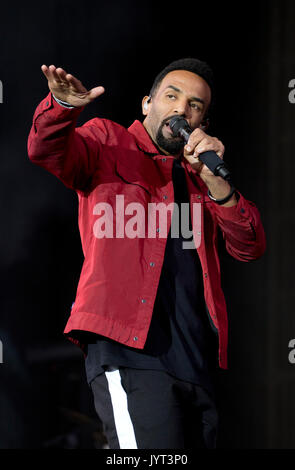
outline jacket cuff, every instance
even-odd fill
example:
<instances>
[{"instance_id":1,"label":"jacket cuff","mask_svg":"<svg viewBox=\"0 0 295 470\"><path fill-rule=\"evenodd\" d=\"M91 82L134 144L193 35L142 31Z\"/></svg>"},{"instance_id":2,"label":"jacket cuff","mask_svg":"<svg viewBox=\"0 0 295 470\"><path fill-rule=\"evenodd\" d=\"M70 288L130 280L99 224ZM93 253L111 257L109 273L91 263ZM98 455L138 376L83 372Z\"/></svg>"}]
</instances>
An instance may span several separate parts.
<instances>
[{"instance_id":1,"label":"jacket cuff","mask_svg":"<svg viewBox=\"0 0 295 470\"><path fill-rule=\"evenodd\" d=\"M220 217L220 219L229 221L238 222L250 218L250 208L249 206L250 202L243 197L239 191L235 191L238 195L238 201L236 205L228 207L229 206L224 206L214 203L214 208L216 215Z\"/></svg>"},{"instance_id":2,"label":"jacket cuff","mask_svg":"<svg viewBox=\"0 0 295 470\"><path fill-rule=\"evenodd\" d=\"M67 108L60 105L57 102L53 97L51 91L41 102L37 107L34 116L33 121L34 127L37 120L41 115L47 119L59 121L63 121L64 119L68 120L69 119L73 119L79 115L83 111L84 107Z\"/></svg>"},{"instance_id":3,"label":"jacket cuff","mask_svg":"<svg viewBox=\"0 0 295 470\"><path fill-rule=\"evenodd\" d=\"M52 95L55 101L61 106L66 108L71 109L76 108L68 103L69 102L63 101L59 99L52 93Z\"/></svg>"}]
</instances>

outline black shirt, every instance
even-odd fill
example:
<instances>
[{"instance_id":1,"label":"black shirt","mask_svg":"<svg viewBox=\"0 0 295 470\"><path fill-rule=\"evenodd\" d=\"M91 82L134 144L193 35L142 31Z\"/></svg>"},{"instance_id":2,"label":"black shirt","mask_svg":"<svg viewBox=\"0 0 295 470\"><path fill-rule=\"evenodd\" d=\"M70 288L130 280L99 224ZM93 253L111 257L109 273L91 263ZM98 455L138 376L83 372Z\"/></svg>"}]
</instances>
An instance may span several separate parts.
<instances>
[{"instance_id":1,"label":"black shirt","mask_svg":"<svg viewBox=\"0 0 295 470\"><path fill-rule=\"evenodd\" d=\"M179 238L171 238L171 228L168 234L164 260L150 327L144 349L141 350L126 346L100 335L93 335L92 339L88 339L88 351L85 364L87 379L89 383L99 374L104 372L104 366L110 365L132 367L139 369L149 369L164 370L179 379L200 385L212 391L209 369L216 364L217 353L217 336L215 328L211 325L206 309L204 298L201 264L196 249L183 249L183 241L188 241L188 238L183 238L181 231L181 217L179 217ZM180 204L189 201L184 169L176 158L173 163L172 175L174 188L174 198L179 208L179 214L181 214ZM175 212L174 210L171 225L175 224Z\"/></svg>"}]
</instances>

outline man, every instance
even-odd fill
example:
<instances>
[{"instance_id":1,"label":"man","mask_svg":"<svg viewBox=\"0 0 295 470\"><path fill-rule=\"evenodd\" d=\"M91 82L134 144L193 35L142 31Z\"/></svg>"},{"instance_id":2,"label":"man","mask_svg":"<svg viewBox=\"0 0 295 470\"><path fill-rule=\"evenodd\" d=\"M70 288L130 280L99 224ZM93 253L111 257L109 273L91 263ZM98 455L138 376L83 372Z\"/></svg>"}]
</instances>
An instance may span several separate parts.
<instances>
[{"instance_id":1,"label":"man","mask_svg":"<svg viewBox=\"0 0 295 470\"><path fill-rule=\"evenodd\" d=\"M227 251L237 260L248 261L259 258L265 250L265 236L257 208L238 191L233 192L228 182L212 173L198 158L205 150L213 150L223 159L224 147L221 141L207 134L208 118L214 92L212 72L207 64L196 59L186 58L170 63L156 78L149 95L142 100L143 123L136 121L127 129L109 120L96 118L77 128L76 119L84 107L102 94L105 89L100 86L87 91L81 82L61 68L43 65L42 70L48 81L50 93L36 109L28 142L29 159L57 176L67 187L76 191L79 201L79 224L84 261L75 299L64 333L85 351L87 379L93 391L96 410L103 424L110 448L214 448L216 444L217 416L211 374L218 360L220 368L227 368L227 318L225 302L220 283L220 269L217 248L218 231L222 233ZM174 116L184 117L193 131L185 147L181 137L174 137L168 122ZM184 212L189 207L189 216Z\"/></svg>"}]
</instances>

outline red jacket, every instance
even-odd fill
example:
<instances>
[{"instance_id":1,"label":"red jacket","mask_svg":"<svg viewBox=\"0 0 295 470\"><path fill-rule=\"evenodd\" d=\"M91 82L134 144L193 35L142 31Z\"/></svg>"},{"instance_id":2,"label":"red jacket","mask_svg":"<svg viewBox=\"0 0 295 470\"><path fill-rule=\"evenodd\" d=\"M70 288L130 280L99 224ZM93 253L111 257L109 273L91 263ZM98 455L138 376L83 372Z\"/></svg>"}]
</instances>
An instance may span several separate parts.
<instances>
[{"instance_id":1,"label":"red jacket","mask_svg":"<svg viewBox=\"0 0 295 470\"><path fill-rule=\"evenodd\" d=\"M118 216L115 209L116 195L124 195L124 208L134 201L146 209L151 202L169 204L173 201L172 165L174 157L160 155L141 122L135 121L128 130L118 124L106 119L94 118L76 129L76 120L82 109L67 109L59 106L50 94L36 108L28 141L28 153L30 160L55 175L68 187L76 191L79 202L79 226L84 259L74 304L64 331L73 341L77 342L71 334L71 330L87 330L105 336L131 347L142 349L147 337L164 257L167 237L156 231L155 237L139 236L134 238L118 236L99 238L98 229L103 213L99 212L100 202L109 204L113 210L114 221L107 227L116 230L116 221L126 223L132 215ZM198 217L194 217L193 226L194 240L202 266L205 300L213 323L218 330L219 338L219 363L222 368L227 368L227 342L228 330L226 306L220 282L220 266L217 249L217 231L221 229L227 250L236 260L251 261L261 256L265 250L265 236L259 213L255 205L240 194L238 205L231 207L219 206L208 198L206 185L183 157L181 163L185 171L192 213L192 205L200 209Z\"/></svg>"}]
</instances>

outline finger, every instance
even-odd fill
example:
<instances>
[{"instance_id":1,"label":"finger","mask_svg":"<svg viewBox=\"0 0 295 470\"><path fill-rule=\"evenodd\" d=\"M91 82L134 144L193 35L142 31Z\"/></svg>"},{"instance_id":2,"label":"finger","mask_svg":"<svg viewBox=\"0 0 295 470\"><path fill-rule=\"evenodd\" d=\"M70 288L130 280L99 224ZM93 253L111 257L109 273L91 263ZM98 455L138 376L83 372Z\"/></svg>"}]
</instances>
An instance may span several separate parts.
<instances>
[{"instance_id":1,"label":"finger","mask_svg":"<svg viewBox=\"0 0 295 470\"><path fill-rule=\"evenodd\" d=\"M41 68L42 71L46 77L49 83L50 81L51 83L55 81L55 78L53 72L55 68L56 67L52 66L47 67L46 65L42 65Z\"/></svg>"},{"instance_id":2,"label":"finger","mask_svg":"<svg viewBox=\"0 0 295 470\"><path fill-rule=\"evenodd\" d=\"M192 134L191 134L186 146L185 146L187 153L193 153L196 146L200 144L200 142L206 138L206 134L200 129L198 128L194 130Z\"/></svg>"},{"instance_id":3,"label":"finger","mask_svg":"<svg viewBox=\"0 0 295 470\"><path fill-rule=\"evenodd\" d=\"M99 96L103 94L105 91L105 90L103 86L97 86L99 87L92 88L89 92L89 98L91 99L95 99Z\"/></svg>"},{"instance_id":4,"label":"finger","mask_svg":"<svg viewBox=\"0 0 295 470\"><path fill-rule=\"evenodd\" d=\"M197 146L194 151L194 158L198 158L200 154L204 153L204 152L215 150L211 148L213 147L207 146L202 145L201 147Z\"/></svg>"},{"instance_id":5,"label":"finger","mask_svg":"<svg viewBox=\"0 0 295 470\"><path fill-rule=\"evenodd\" d=\"M217 151L216 150L217 155L222 159L223 159L223 154L225 153L221 150Z\"/></svg>"},{"instance_id":6,"label":"finger","mask_svg":"<svg viewBox=\"0 0 295 470\"><path fill-rule=\"evenodd\" d=\"M42 65L41 68L42 71L46 77L50 82L55 81L60 82L60 80L57 74L56 73L56 68L54 65L50 65L48 68L46 65Z\"/></svg>"},{"instance_id":7,"label":"finger","mask_svg":"<svg viewBox=\"0 0 295 470\"><path fill-rule=\"evenodd\" d=\"M79 80L71 74L66 74L66 79L69 84L75 89L83 92L87 91L80 80Z\"/></svg>"},{"instance_id":8,"label":"finger","mask_svg":"<svg viewBox=\"0 0 295 470\"><path fill-rule=\"evenodd\" d=\"M203 163L198 159L200 158L195 158L194 155L184 155L185 159L192 165L194 166L192 167L198 171L202 171L201 170L203 166Z\"/></svg>"},{"instance_id":9,"label":"finger","mask_svg":"<svg viewBox=\"0 0 295 470\"><path fill-rule=\"evenodd\" d=\"M48 69L47 65L43 64L41 67L41 70L44 72L42 73L46 73Z\"/></svg>"},{"instance_id":10,"label":"finger","mask_svg":"<svg viewBox=\"0 0 295 470\"><path fill-rule=\"evenodd\" d=\"M194 145L192 144L186 146L186 149L190 149L190 151L188 151L188 154L190 154L194 156L194 157L207 150L212 149L212 144L210 144L206 138L202 138L199 142L195 141Z\"/></svg>"},{"instance_id":11,"label":"finger","mask_svg":"<svg viewBox=\"0 0 295 470\"><path fill-rule=\"evenodd\" d=\"M58 83L62 82L61 81L59 76L57 72L56 71L56 67L54 65L50 65L49 68L49 70L51 73L52 78Z\"/></svg>"},{"instance_id":12,"label":"finger","mask_svg":"<svg viewBox=\"0 0 295 470\"><path fill-rule=\"evenodd\" d=\"M204 144L204 142L202 142L195 148L194 152L194 156L197 157L201 154L207 151L213 151L221 158L223 158L224 150L225 149L219 146L220 145L215 145L211 143Z\"/></svg>"},{"instance_id":13,"label":"finger","mask_svg":"<svg viewBox=\"0 0 295 470\"><path fill-rule=\"evenodd\" d=\"M225 151L225 148L223 144L219 139L215 138L214 141L215 139L216 146L216 150L215 150L218 156L222 159Z\"/></svg>"},{"instance_id":14,"label":"finger","mask_svg":"<svg viewBox=\"0 0 295 470\"><path fill-rule=\"evenodd\" d=\"M57 75L58 73L59 78L62 82L66 82L67 81L66 79L66 75L67 75L66 71L61 68L57 68L56 71Z\"/></svg>"},{"instance_id":15,"label":"finger","mask_svg":"<svg viewBox=\"0 0 295 470\"><path fill-rule=\"evenodd\" d=\"M201 139L189 139L188 143L186 144L185 149L187 154L193 154L197 145L201 142Z\"/></svg>"},{"instance_id":16,"label":"finger","mask_svg":"<svg viewBox=\"0 0 295 470\"><path fill-rule=\"evenodd\" d=\"M41 69L43 73L49 81L49 77L51 76L51 74L48 67L44 64L41 67Z\"/></svg>"}]
</instances>

